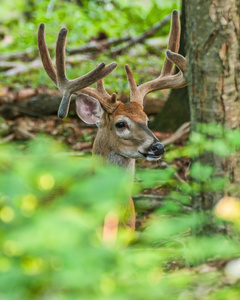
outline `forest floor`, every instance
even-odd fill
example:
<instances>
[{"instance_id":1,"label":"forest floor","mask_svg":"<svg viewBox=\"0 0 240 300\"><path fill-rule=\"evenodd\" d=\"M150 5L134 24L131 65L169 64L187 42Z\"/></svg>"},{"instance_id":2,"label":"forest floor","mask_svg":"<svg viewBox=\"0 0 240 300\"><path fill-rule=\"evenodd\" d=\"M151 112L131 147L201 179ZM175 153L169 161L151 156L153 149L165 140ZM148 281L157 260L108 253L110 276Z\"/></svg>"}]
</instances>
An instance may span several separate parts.
<instances>
[{"instance_id":1,"label":"forest floor","mask_svg":"<svg viewBox=\"0 0 240 300\"><path fill-rule=\"evenodd\" d=\"M2 118L0 121L0 132L2 137L0 143L15 142L24 148L28 141L34 139L39 135L49 136L59 142L64 144L69 151L70 155L79 156L91 153L93 143L97 130L96 126L89 126L83 123L80 119L75 116L71 116L65 120L61 120L55 115L44 116L36 117L22 114L18 116L7 120ZM195 291L196 299L201 299L202 292L206 296L213 291L230 284L236 284L236 279L232 280L225 272L226 268L230 260L218 259L214 260L210 260L205 263L193 268L188 267L185 261L176 259L170 260L166 263L166 271L171 272L181 269L183 271L192 272L193 276L198 276L210 272L217 273L219 278L219 282L213 286L201 282L195 287ZM169 193L172 191L172 187L166 186L144 189L137 195L132 195L134 200L137 213L137 230L142 231L147 220L154 216L156 209L160 207ZM137 170L149 168L162 170L170 165L175 167L176 171L175 175L175 179L182 183L188 183L189 177L190 158L186 157L176 157L173 161L166 163L163 158L161 161L151 162L144 160L137 160ZM171 144L170 149L178 149L185 146L188 139L188 133L184 133ZM0 109L7 104L14 106L14 101L8 101L9 96L6 92L0 99ZM167 140L175 134L173 133L153 132L162 141ZM191 206L187 206L183 209L192 210ZM21 95L20 91L17 95ZM168 150L168 146L165 148Z\"/></svg>"}]
</instances>

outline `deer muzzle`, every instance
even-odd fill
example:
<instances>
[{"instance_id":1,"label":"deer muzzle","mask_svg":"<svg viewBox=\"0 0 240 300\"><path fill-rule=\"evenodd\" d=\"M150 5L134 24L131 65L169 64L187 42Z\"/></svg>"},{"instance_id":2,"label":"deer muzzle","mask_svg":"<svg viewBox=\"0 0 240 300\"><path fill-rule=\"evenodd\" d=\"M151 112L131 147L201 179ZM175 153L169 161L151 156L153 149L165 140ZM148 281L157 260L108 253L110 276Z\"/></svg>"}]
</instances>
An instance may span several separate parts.
<instances>
[{"instance_id":1,"label":"deer muzzle","mask_svg":"<svg viewBox=\"0 0 240 300\"><path fill-rule=\"evenodd\" d=\"M165 152L164 146L161 142L157 141L155 141L150 145L149 149L148 154L152 154L154 156L160 156L164 154Z\"/></svg>"}]
</instances>

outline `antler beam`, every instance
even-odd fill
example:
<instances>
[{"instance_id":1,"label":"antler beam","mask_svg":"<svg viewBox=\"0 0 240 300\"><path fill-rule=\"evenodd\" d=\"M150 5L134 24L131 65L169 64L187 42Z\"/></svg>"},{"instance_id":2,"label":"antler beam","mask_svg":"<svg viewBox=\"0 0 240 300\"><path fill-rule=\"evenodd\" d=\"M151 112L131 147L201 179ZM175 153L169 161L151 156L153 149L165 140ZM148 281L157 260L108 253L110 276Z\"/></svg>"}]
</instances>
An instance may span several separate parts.
<instances>
[{"instance_id":1,"label":"antler beam","mask_svg":"<svg viewBox=\"0 0 240 300\"><path fill-rule=\"evenodd\" d=\"M71 96L74 93L82 89L87 87L100 80L108 75L116 68L117 64L118 63L114 62L106 66L103 62L90 72L84 75L73 80L69 80L66 75L65 66L65 49L67 32L67 28L62 28L59 33L56 45L56 70L52 63L46 43L44 33L44 25L45 24L41 23L38 30L38 45L43 65L46 72L50 78L58 88L62 92L63 96L58 112L58 116L62 118L66 117L68 113Z\"/></svg>"},{"instance_id":2,"label":"antler beam","mask_svg":"<svg viewBox=\"0 0 240 300\"><path fill-rule=\"evenodd\" d=\"M180 24L178 11L174 10L172 14L171 23L171 28L168 46L168 50L166 52L166 56L161 73L159 77L151 81L144 83L139 86L137 86L130 68L128 65L125 66L129 83L131 96L131 101L136 101L142 105L143 105L143 100L146 95L151 92L163 89L172 88L179 88L183 87L187 85L187 81L185 76L186 68L187 63L185 58L181 55L177 53L179 48L180 32ZM173 70L174 64L179 68L179 72L176 74L172 74Z\"/></svg>"}]
</instances>

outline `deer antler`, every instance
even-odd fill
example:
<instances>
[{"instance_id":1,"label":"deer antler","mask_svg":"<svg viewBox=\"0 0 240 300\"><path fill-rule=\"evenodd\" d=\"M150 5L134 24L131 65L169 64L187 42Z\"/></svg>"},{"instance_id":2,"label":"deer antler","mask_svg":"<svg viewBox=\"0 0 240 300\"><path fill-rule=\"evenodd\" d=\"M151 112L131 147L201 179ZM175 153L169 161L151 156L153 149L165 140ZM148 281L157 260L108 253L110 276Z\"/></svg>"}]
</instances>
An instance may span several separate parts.
<instances>
[{"instance_id":1,"label":"deer antler","mask_svg":"<svg viewBox=\"0 0 240 300\"><path fill-rule=\"evenodd\" d=\"M62 118L66 117L69 109L70 99L71 101L71 95L76 92L83 89L100 80L111 73L116 67L117 63L114 62L106 66L103 62L90 72L84 75L73 80L69 80L66 75L65 68L65 48L67 32L67 28L62 28L59 33L56 46L56 71L53 65L49 54L44 35L44 25L45 24L41 23L38 30L38 45L43 65L46 72L50 78L55 84L63 94L63 96L58 112L58 116ZM99 91L104 88L100 87L104 85L100 81L98 89Z\"/></svg>"},{"instance_id":2,"label":"deer antler","mask_svg":"<svg viewBox=\"0 0 240 300\"><path fill-rule=\"evenodd\" d=\"M168 46L168 50L166 52L166 56L161 73L159 77L151 81L144 83L137 87L132 71L128 65L125 66L129 83L131 96L131 101L135 101L143 105L143 100L146 95L151 92L163 89L172 88L179 88L183 87L187 85L186 77L184 75L186 71L186 59L181 55L177 53L179 48L180 30L180 24L178 11L174 10L172 14L171 28ZM180 71L176 74L172 74L174 64L176 64Z\"/></svg>"},{"instance_id":3,"label":"deer antler","mask_svg":"<svg viewBox=\"0 0 240 300\"><path fill-rule=\"evenodd\" d=\"M116 93L111 94L113 95L108 94L106 90L105 89L103 79L102 79L98 81L97 82L97 86L96 88L88 87L81 90L80 93L85 93L97 99L102 105L105 110L109 113L113 113L116 109L118 107L119 103L117 100L117 96Z\"/></svg>"}]
</instances>

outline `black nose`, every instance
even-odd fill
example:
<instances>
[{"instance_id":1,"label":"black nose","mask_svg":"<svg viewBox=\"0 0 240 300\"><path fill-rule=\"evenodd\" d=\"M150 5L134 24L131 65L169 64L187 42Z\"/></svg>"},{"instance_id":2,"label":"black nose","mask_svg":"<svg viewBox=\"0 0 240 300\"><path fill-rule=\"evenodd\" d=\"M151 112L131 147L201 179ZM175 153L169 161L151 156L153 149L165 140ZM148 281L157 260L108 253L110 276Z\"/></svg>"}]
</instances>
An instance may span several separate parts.
<instances>
[{"instance_id":1,"label":"black nose","mask_svg":"<svg viewBox=\"0 0 240 300\"><path fill-rule=\"evenodd\" d=\"M159 156L165 153L164 145L162 144L158 141L155 142L150 146L149 150L153 152L155 156L156 155Z\"/></svg>"}]
</instances>

